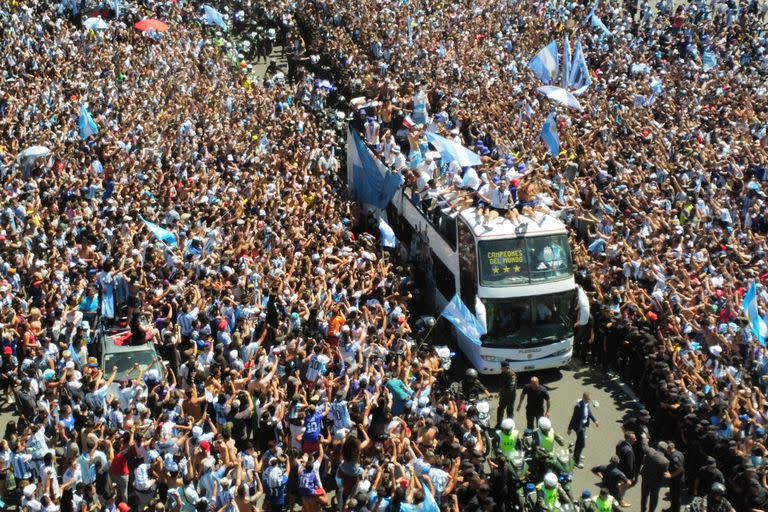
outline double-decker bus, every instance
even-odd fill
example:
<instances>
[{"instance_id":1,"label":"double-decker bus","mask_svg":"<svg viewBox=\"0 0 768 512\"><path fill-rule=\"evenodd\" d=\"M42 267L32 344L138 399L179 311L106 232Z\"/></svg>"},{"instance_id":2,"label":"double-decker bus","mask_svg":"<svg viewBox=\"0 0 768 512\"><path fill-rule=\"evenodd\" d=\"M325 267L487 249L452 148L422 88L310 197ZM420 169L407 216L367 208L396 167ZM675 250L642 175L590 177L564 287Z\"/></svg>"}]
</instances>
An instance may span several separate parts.
<instances>
[{"instance_id":1,"label":"double-decker bus","mask_svg":"<svg viewBox=\"0 0 768 512\"><path fill-rule=\"evenodd\" d=\"M385 211L380 211L394 231L401 243L405 243L426 274L436 310L440 311L456 294L476 317L485 334L480 337L479 344L455 329L457 344L477 370L484 374L500 373L501 361L507 360L514 371L526 371L560 367L569 363L572 356L577 297L577 286L574 279L568 233L565 225L554 216L536 212L536 218L521 217L519 224L501 216L486 223L473 206L451 213L437 207L428 211L417 205L409 188L401 187L394 194Z\"/></svg>"}]
</instances>

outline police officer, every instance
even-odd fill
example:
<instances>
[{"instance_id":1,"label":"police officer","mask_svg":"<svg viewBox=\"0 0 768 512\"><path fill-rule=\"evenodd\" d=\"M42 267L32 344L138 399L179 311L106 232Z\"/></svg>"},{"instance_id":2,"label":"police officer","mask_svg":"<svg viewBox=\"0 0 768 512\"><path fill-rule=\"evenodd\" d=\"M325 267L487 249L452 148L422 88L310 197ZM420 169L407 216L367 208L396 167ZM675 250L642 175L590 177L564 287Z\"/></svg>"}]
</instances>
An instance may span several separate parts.
<instances>
[{"instance_id":1,"label":"police officer","mask_svg":"<svg viewBox=\"0 0 768 512\"><path fill-rule=\"evenodd\" d=\"M555 442L561 446L565 445L563 439L555 433L552 427L550 418L544 417L540 417L538 423L538 427L534 432L534 442L536 446L544 450L546 453L551 454L554 452Z\"/></svg>"},{"instance_id":2,"label":"police officer","mask_svg":"<svg viewBox=\"0 0 768 512\"><path fill-rule=\"evenodd\" d=\"M464 398L468 401L472 401L477 400L482 393L486 398L490 398L490 393L484 385L479 381L477 370L471 368L465 371L465 378L462 383L462 393Z\"/></svg>"},{"instance_id":3,"label":"police officer","mask_svg":"<svg viewBox=\"0 0 768 512\"><path fill-rule=\"evenodd\" d=\"M595 512L622 512L618 501L614 497L610 495L607 489L603 487L600 491L599 495L593 498L595 504L594 508Z\"/></svg>"},{"instance_id":4,"label":"police officer","mask_svg":"<svg viewBox=\"0 0 768 512\"><path fill-rule=\"evenodd\" d=\"M508 361L502 361L499 386L499 404L497 412L497 425L501 424L503 418L514 416L514 406L516 398L517 377L515 372L511 369Z\"/></svg>"},{"instance_id":5,"label":"police officer","mask_svg":"<svg viewBox=\"0 0 768 512\"><path fill-rule=\"evenodd\" d=\"M495 439L496 443L496 451L506 458L511 457L516 450L519 438L519 433L515 428L515 423L513 419L509 418L506 418L501 421L501 428L496 431L498 437Z\"/></svg>"},{"instance_id":6,"label":"police officer","mask_svg":"<svg viewBox=\"0 0 768 512\"><path fill-rule=\"evenodd\" d=\"M537 485L537 509L543 511L552 512L561 508L563 503L573 504L570 498L563 488L559 485L557 476L553 472L548 472L544 477L543 482Z\"/></svg>"}]
</instances>

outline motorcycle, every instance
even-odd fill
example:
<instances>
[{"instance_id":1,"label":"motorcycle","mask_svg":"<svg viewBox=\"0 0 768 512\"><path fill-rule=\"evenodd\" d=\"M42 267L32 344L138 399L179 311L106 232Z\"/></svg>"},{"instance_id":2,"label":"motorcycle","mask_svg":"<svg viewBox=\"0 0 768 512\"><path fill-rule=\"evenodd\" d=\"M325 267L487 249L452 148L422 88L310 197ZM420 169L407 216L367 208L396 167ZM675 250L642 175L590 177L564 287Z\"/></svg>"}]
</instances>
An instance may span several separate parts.
<instances>
[{"instance_id":1,"label":"motorcycle","mask_svg":"<svg viewBox=\"0 0 768 512\"><path fill-rule=\"evenodd\" d=\"M570 443L567 448L562 447L551 455L549 465L551 470L557 474L559 482L570 498L573 499L572 491L573 473L575 465L575 461L573 455L574 444Z\"/></svg>"},{"instance_id":2,"label":"motorcycle","mask_svg":"<svg viewBox=\"0 0 768 512\"><path fill-rule=\"evenodd\" d=\"M474 410L473 420L480 430L483 437L484 451L486 457L491 448L491 438L489 432L491 431L490 418L490 403L486 400L476 400L468 402L468 411Z\"/></svg>"}]
</instances>

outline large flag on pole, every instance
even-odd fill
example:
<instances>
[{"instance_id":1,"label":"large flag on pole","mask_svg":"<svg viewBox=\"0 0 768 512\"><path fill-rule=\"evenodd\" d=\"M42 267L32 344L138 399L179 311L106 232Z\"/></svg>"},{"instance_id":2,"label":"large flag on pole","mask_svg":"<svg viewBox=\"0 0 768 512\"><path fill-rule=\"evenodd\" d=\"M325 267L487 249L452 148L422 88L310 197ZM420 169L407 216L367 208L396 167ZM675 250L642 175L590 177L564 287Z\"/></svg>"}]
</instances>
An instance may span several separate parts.
<instances>
[{"instance_id":1,"label":"large flag on pole","mask_svg":"<svg viewBox=\"0 0 768 512\"><path fill-rule=\"evenodd\" d=\"M140 218L150 231L156 238L162 242L167 246L172 249L176 247L177 243L176 235L172 232L161 227L156 224L149 221L140 216Z\"/></svg>"},{"instance_id":2,"label":"large flag on pole","mask_svg":"<svg viewBox=\"0 0 768 512\"><path fill-rule=\"evenodd\" d=\"M557 125L555 117L555 111L552 111L542 127L540 136L542 140L547 146L549 149L550 154L553 158L557 158L560 152L559 145L559 139L557 131Z\"/></svg>"},{"instance_id":3,"label":"large flag on pole","mask_svg":"<svg viewBox=\"0 0 768 512\"><path fill-rule=\"evenodd\" d=\"M549 84L555 81L557 76L559 65L558 58L559 60L557 41L552 41L538 52L529 63L528 66L539 79L545 84Z\"/></svg>"},{"instance_id":4,"label":"large flag on pole","mask_svg":"<svg viewBox=\"0 0 768 512\"><path fill-rule=\"evenodd\" d=\"M486 333L486 331L477 319L462 301L457 293L445 307L441 313L441 315L451 322L459 331L471 341L477 345L481 344L480 337Z\"/></svg>"},{"instance_id":5,"label":"large flag on pole","mask_svg":"<svg viewBox=\"0 0 768 512\"><path fill-rule=\"evenodd\" d=\"M574 48L573 61L570 68L570 73L568 79L568 89L572 89L572 94L577 95L581 94L586 91L592 82L586 62L580 36Z\"/></svg>"},{"instance_id":6,"label":"large flag on pole","mask_svg":"<svg viewBox=\"0 0 768 512\"><path fill-rule=\"evenodd\" d=\"M742 305L743 311L748 321L753 333L759 341L761 345L765 346L765 341L768 336L768 324L765 319L759 316L757 297L757 286L753 280L752 284L744 297Z\"/></svg>"},{"instance_id":7,"label":"large flag on pole","mask_svg":"<svg viewBox=\"0 0 768 512\"><path fill-rule=\"evenodd\" d=\"M81 139L88 139L90 136L98 134L98 128L91 115L84 104L82 104L78 121L78 128Z\"/></svg>"}]
</instances>

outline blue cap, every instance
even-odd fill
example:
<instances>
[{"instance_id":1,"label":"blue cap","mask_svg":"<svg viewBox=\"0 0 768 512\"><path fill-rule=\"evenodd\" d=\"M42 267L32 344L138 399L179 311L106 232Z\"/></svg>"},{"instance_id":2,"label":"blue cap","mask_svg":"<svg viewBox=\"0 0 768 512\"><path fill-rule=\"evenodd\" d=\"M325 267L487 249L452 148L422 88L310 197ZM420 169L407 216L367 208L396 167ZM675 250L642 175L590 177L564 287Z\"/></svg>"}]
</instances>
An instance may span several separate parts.
<instances>
[{"instance_id":1,"label":"blue cap","mask_svg":"<svg viewBox=\"0 0 768 512\"><path fill-rule=\"evenodd\" d=\"M590 499L592 495L590 491L588 490L584 490L581 495L582 499Z\"/></svg>"},{"instance_id":2,"label":"blue cap","mask_svg":"<svg viewBox=\"0 0 768 512\"><path fill-rule=\"evenodd\" d=\"M525 487L526 492L530 492L534 491L536 487L535 486L533 483L527 483Z\"/></svg>"}]
</instances>

